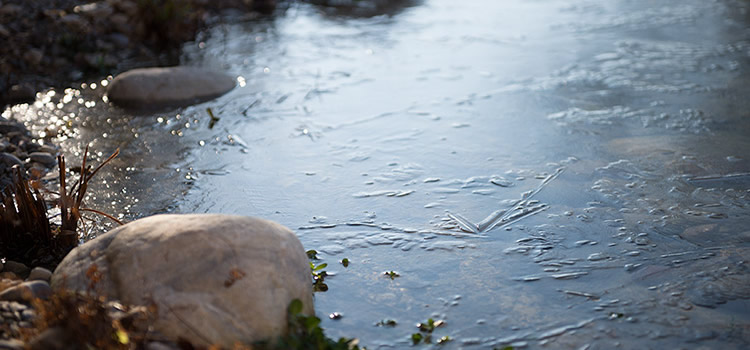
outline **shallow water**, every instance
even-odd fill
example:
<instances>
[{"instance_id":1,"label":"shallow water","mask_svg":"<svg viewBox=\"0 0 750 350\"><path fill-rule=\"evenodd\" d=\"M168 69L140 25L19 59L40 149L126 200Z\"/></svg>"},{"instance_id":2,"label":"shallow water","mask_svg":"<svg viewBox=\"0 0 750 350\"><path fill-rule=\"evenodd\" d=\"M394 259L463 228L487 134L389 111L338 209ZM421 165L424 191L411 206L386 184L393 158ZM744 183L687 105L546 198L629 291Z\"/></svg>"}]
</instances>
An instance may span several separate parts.
<instances>
[{"instance_id":1,"label":"shallow water","mask_svg":"<svg viewBox=\"0 0 750 350\"><path fill-rule=\"evenodd\" d=\"M747 1L712 1L471 1L396 1L393 7L352 11L298 3L265 22L235 20L215 26L183 50L186 64L223 68L238 76L239 88L216 100L174 112L134 116L102 102L101 87L69 90L71 98L55 103L66 92L40 94L37 104L10 108L3 115L24 119L34 130L74 136L62 143L67 156L80 159L80 140L91 140L102 158L119 146L124 153L99 181L88 204L129 219L160 212L211 212L258 216L275 220L295 230L307 249L316 249L329 267L328 292L315 294L316 308L330 337L357 337L369 348L407 348L416 323L432 318L446 321L432 337L450 336L449 348L664 348L744 348L750 344L750 220L750 122L748 118L750 59ZM561 169L565 169L504 221L489 222L498 210L506 210ZM210 129L206 107L221 119ZM375 326L382 319L395 319L396 327ZM344 316L334 320L325 316L336 311ZM399 272L394 280L382 274L387 271ZM337 262L345 257L352 263L346 268Z\"/></svg>"}]
</instances>

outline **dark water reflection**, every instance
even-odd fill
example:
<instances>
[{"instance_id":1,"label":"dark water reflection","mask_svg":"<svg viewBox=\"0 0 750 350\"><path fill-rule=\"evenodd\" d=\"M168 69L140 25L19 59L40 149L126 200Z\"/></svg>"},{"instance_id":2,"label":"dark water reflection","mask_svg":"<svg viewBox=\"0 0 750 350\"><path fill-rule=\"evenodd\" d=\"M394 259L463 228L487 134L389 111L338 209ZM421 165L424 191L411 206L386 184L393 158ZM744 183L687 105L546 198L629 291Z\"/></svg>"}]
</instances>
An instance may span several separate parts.
<instances>
[{"instance_id":1,"label":"dark water reflection","mask_svg":"<svg viewBox=\"0 0 750 350\"><path fill-rule=\"evenodd\" d=\"M746 1L459 1L432 0L400 7L384 16L342 14L313 4L294 5L273 21L217 25L184 51L185 63L224 68L236 74L241 87L218 100L171 113L134 117L103 104L74 110L73 128L80 139L92 138L103 149L123 147L132 171L123 179L121 169L108 173L128 194L104 205L138 202L125 217L162 212L217 212L265 217L294 228L307 248L319 250L331 273L328 292L315 295L319 316L339 311L345 317L323 322L331 336L358 336L368 348L408 347L415 324L431 317L447 321L435 334L455 339L444 346L455 348L525 347L536 348L745 348L750 342L749 198L750 152L747 79L750 50ZM559 168L567 169L534 198L544 211L480 235L462 231L455 216L477 223L498 209L505 209ZM33 121L59 112L42 104L5 112ZM205 108L210 108L221 120L210 130ZM396 319L395 328L374 326L381 319ZM381 273L395 269L402 276L392 280ZM117 130L117 136L101 139L102 130ZM336 263L345 256L352 262L348 269Z\"/></svg>"}]
</instances>

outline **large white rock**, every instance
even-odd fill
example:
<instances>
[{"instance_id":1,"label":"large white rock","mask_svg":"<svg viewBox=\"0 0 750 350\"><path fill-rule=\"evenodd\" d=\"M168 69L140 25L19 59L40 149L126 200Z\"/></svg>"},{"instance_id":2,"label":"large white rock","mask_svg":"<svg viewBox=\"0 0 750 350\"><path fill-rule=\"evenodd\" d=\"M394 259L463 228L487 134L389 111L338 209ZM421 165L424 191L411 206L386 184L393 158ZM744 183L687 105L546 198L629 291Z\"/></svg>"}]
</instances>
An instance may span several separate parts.
<instances>
[{"instance_id":1,"label":"large white rock","mask_svg":"<svg viewBox=\"0 0 750 350\"><path fill-rule=\"evenodd\" d=\"M116 76L108 86L107 93L109 100L118 105L129 108L148 109L184 106L213 99L226 93L234 88L236 83L234 78L224 73L195 67L180 66L176 67L146 68L133 69Z\"/></svg>"},{"instance_id":2,"label":"large white rock","mask_svg":"<svg viewBox=\"0 0 750 350\"><path fill-rule=\"evenodd\" d=\"M172 339L185 338L196 345L205 346L215 344L230 348L237 341L247 343L271 339L287 331L287 307L294 298L300 299L305 306L304 313L313 315L312 288L309 261L301 243L292 231L276 223L256 218L213 214L197 215L158 215L128 223L74 249L55 270L51 282L53 289L67 288L86 292L92 282L88 276L99 275L101 279L93 286L96 293L131 305L147 305L154 301L159 312L154 329Z\"/></svg>"}]
</instances>

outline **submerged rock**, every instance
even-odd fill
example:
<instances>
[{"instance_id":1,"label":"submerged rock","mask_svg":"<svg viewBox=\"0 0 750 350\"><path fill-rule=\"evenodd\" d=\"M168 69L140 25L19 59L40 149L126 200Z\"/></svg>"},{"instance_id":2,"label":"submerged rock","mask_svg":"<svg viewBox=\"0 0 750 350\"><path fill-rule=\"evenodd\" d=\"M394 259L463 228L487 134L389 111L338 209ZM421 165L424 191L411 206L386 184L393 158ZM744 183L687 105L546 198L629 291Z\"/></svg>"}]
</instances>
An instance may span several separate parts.
<instances>
[{"instance_id":1,"label":"submerged rock","mask_svg":"<svg viewBox=\"0 0 750 350\"><path fill-rule=\"evenodd\" d=\"M181 66L177 67L149 68L134 69L116 76L108 88L107 93L109 100L118 105L129 108L144 109L156 109L160 108L184 106L213 99L226 93L235 87L235 79L225 73L213 71L195 67Z\"/></svg>"},{"instance_id":2,"label":"submerged rock","mask_svg":"<svg viewBox=\"0 0 750 350\"><path fill-rule=\"evenodd\" d=\"M56 269L52 278L52 285L54 289L67 288L86 292L91 286L97 293L130 305L146 305L154 302L158 311L155 329L173 340L182 337L199 346L218 345L229 348L237 341L249 343L282 335L287 330L287 307L294 298L302 300L307 314L313 314L311 276L307 256L297 237L288 229L276 223L256 218L211 214L198 215L159 215L138 220L115 229L73 250Z\"/></svg>"}]
</instances>

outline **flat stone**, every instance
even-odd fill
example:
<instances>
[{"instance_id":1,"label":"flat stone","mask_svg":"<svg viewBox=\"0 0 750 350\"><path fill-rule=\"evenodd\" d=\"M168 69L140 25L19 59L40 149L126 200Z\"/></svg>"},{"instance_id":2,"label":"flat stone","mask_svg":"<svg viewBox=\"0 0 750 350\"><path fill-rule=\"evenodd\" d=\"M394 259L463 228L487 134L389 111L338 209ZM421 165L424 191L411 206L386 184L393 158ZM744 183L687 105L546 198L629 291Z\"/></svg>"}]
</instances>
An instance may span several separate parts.
<instances>
[{"instance_id":1,"label":"flat stone","mask_svg":"<svg viewBox=\"0 0 750 350\"><path fill-rule=\"evenodd\" d=\"M0 300L9 301L26 302L30 302L36 299L48 299L52 293L50 286L46 281L30 281L28 282L24 282L0 292Z\"/></svg>"},{"instance_id":2,"label":"flat stone","mask_svg":"<svg viewBox=\"0 0 750 350\"><path fill-rule=\"evenodd\" d=\"M4 265L3 272L11 272L18 276L23 278L29 274L30 270L25 264L13 261L7 260Z\"/></svg>"},{"instance_id":3,"label":"flat stone","mask_svg":"<svg viewBox=\"0 0 750 350\"><path fill-rule=\"evenodd\" d=\"M30 281L39 280L49 282L51 278L52 274L53 273L49 270L45 268L40 267L36 267L30 271L28 279L26 280Z\"/></svg>"},{"instance_id":4,"label":"flat stone","mask_svg":"<svg viewBox=\"0 0 750 350\"><path fill-rule=\"evenodd\" d=\"M78 5L73 8L74 12L88 17L93 20L100 19L104 19L110 16L115 11L107 2L101 1L103 2L95 2L83 5Z\"/></svg>"},{"instance_id":5,"label":"flat stone","mask_svg":"<svg viewBox=\"0 0 750 350\"><path fill-rule=\"evenodd\" d=\"M185 106L213 99L222 95L233 89L236 84L235 79L227 74L195 67L181 66L177 67L149 68L132 69L115 77L108 87L107 94L110 101L122 107L138 109L161 109L159 108Z\"/></svg>"},{"instance_id":6,"label":"flat stone","mask_svg":"<svg viewBox=\"0 0 750 350\"><path fill-rule=\"evenodd\" d=\"M158 312L153 328L173 341L181 337L198 346L218 345L230 349L235 342L249 343L274 339L287 331L287 307L292 300L299 299L303 302L305 314L313 314L311 273L305 250L294 233L279 224L256 218L211 214L197 215L158 215L138 220L119 227L76 248L59 264L52 277L52 284L55 289L66 288L85 292L91 284L88 275L98 275L94 289L101 295L128 305L148 305L155 302Z\"/></svg>"},{"instance_id":7,"label":"flat stone","mask_svg":"<svg viewBox=\"0 0 750 350\"><path fill-rule=\"evenodd\" d=\"M40 64L44 56L43 51L38 49L33 48L29 48L23 55L23 57L26 62L31 65L36 65Z\"/></svg>"},{"instance_id":8,"label":"flat stone","mask_svg":"<svg viewBox=\"0 0 750 350\"><path fill-rule=\"evenodd\" d=\"M33 152L29 154L29 157L32 162L40 163L47 167L53 167L58 163L54 156L48 153L42 152Z\"/></svg>"},{"instance_id":9,"label":"flat stone","mask_svg":"<svg viewBox=\"0 0 750 350\"><path fill-rule=\"evenodd\" d=\"M0 350L23 350L24 348L24 343L21 341L16 339L2 340L0 338Z\"/></svg>"},{"instance_id":10,"label":"flat stone","mask_svg":"<svg viewBox=\"0 0 750 350\"><path fill-rule=\"evenodd\" d=\"M88 29L88 22L80 16L76 14L67 14L59 19L61 23L62 23L72 30L79 32L86 32Z\"/></svg>"},{"instance_id":11,"label":"flat stone","mask_svg":"<svg viewBox=\"0 0 750 350\"><path fill-rule=\"evenodd\" d=\"M11 121L4 118L0 118L0 134L7 134L13 132L24 134L28 134L28 131L24 125L18 122ZM20 89L24 89L24 85L14 85L11 89L10 94ZM35 96L35 92L30 87L26 86L30 91L32 101Z\"/></svg>"},{"instance_id":12,"label":"flat stone","mask_svg":"<svg viewBox=\"0 0 750 350\"><path fill-rule=\"evenodd\" d=\"M16 16L20 14L23 10L23 9L24 8L19 5L13 4L7 4L1 7L0 8L0 16Z\"/></svg>"}]
</instances>

